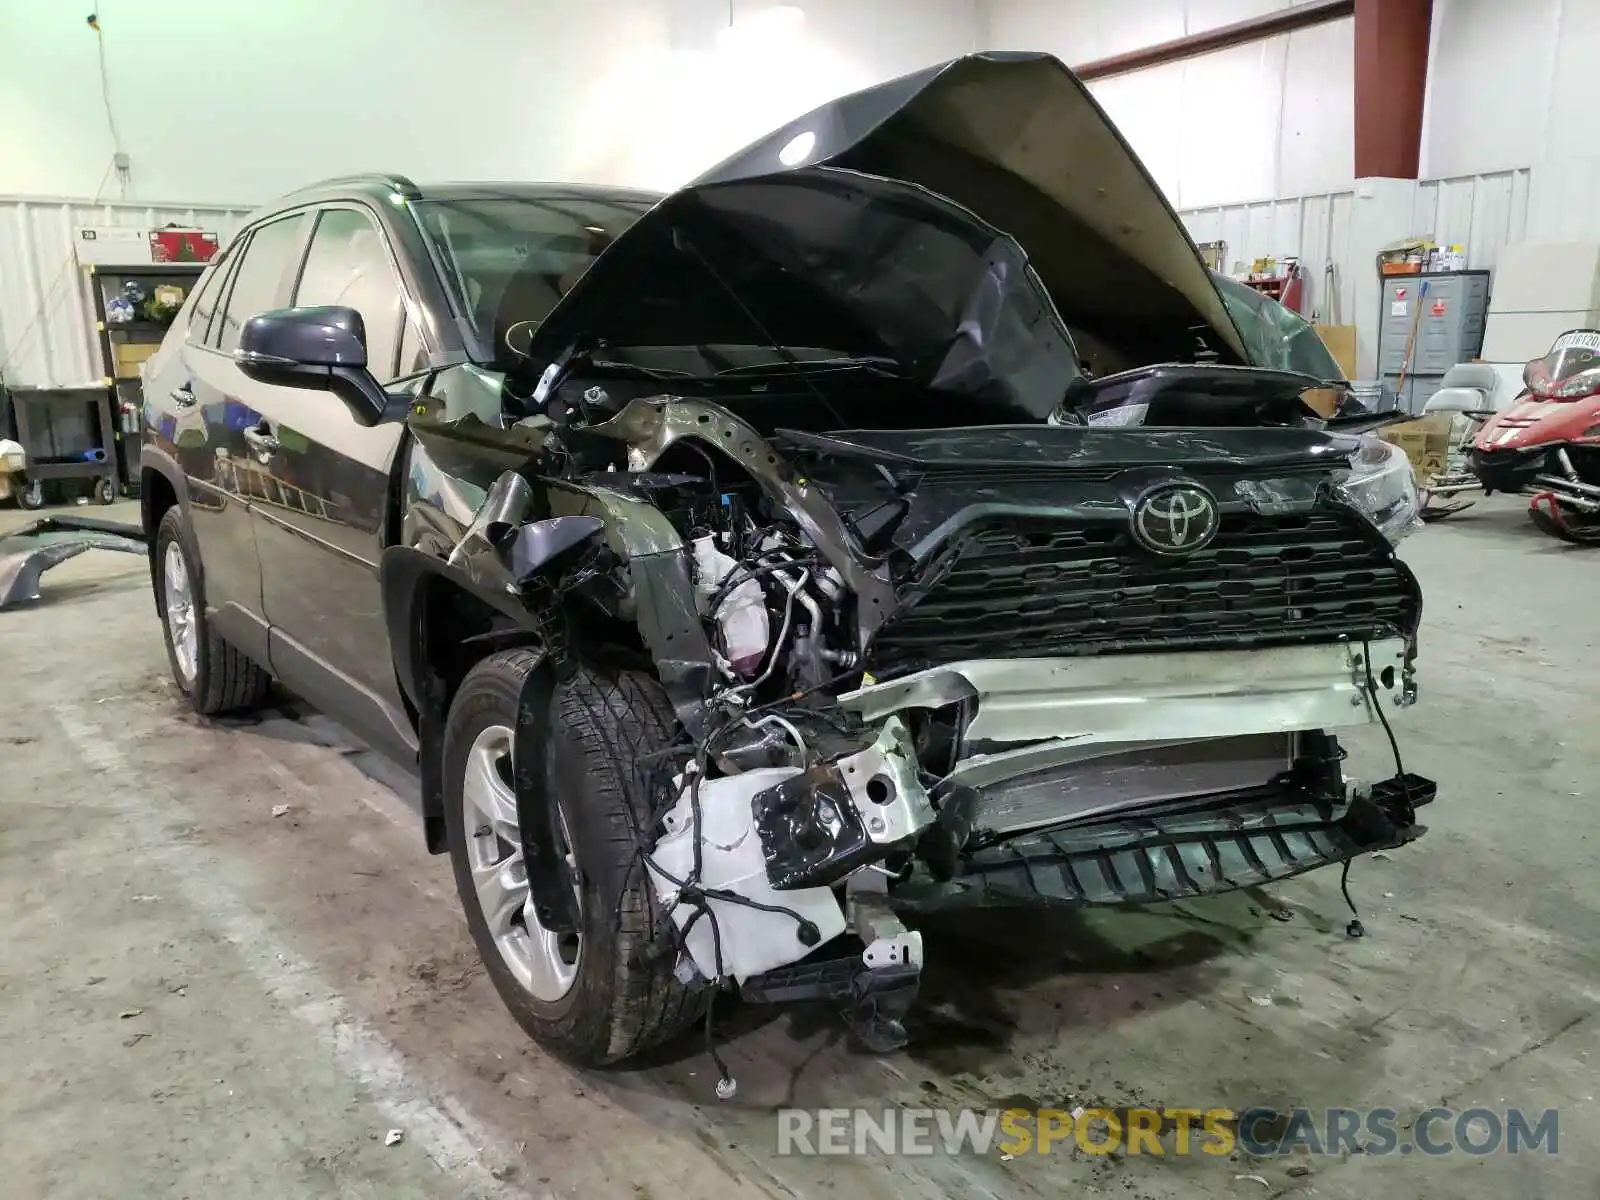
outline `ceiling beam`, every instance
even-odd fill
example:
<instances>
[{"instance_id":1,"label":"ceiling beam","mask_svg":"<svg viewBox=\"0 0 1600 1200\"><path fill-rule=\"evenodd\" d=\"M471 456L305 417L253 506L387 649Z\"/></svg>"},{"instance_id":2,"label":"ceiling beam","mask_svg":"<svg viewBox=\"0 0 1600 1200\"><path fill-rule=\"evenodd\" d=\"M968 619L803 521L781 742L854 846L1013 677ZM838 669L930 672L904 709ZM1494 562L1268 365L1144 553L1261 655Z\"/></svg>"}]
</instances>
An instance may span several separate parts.
<instances>
[{"instance_id":1,"label":"ceiling beam","mask_svg":"<svg viewBox=\"0 0 1600 1200\"><path fill-rule=\"evenodd\" d=\"M1358 0L1305 0L1279 11L1248 19L1143 48L1077 65L1073 69L1080 79L1092 81L1183 60L1350 17L1356 14Z\"/></svg>"}]
</instances>

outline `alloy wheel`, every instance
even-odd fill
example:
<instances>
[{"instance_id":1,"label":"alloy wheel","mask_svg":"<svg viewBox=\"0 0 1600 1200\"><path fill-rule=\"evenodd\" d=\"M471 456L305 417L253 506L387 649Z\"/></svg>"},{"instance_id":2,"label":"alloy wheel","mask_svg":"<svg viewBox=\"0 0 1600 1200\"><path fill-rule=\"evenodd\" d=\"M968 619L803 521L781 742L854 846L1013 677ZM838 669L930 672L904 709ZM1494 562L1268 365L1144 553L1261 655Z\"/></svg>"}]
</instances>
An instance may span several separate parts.
<instances>
[{"instance_id":1,"label":"alloy wheel","mask_svg":"<svg viewBox=\"0 0 1600 1200\"><path fill-rule=\"evenodd\" d=\"M521 986L538 1001L555 1002L567 995L576 979L582 947L580 936L560 934L543 926L535 912L530 891L515 793L511 781L512 730L496 725L482 730L468 753L462 789L463 821L469 866L480 911L503 961ZM581 904L570 837L558 809L558 853L563 856Z\"/></svg>"},{"instance_id":2,"label":"alloy wheel","mask_svg":"<svg viewBox=\"0 0 1600 1200\"><path fill-rule=\"evenodd\" d=\"M180 546L175 542L169 542L164 555L164 595L166 620L178 670L185 685L192 685L196 677L198 656L198 634L192 589L186 563Z\"/></svg>"}]
</instances>

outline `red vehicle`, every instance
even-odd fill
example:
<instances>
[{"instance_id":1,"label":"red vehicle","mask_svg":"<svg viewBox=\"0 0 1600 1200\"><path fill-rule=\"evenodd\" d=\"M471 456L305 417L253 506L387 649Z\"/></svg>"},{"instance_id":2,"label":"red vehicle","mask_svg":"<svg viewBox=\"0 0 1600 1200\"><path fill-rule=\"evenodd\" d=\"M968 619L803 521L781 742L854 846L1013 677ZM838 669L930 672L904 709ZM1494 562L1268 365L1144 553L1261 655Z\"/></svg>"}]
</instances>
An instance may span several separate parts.
<instances>
[{"instance_id":1,"label":"red vehicle","mask_svg":"<svg viewBox=\"0 0 1600 1200\"><path fill-rule=\"evenodd\" d=\"M1560 335L1545 356L1529 362L1524 372L1525 391L1509 407L1490 418L1476 434L1467 461L1486 491L1529 492L1531 518L1547 533L1581 544L1600 544L1600 330L1572 330Z\"/></svg>"}]
</instances>

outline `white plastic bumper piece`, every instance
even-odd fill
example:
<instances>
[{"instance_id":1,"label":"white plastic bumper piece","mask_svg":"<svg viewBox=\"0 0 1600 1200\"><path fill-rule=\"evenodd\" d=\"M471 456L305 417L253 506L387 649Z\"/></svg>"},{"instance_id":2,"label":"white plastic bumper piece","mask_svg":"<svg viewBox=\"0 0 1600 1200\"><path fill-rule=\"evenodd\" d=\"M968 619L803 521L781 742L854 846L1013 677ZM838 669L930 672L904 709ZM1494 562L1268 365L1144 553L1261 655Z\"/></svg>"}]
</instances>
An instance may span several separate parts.
<instances>
[{"instance_id":1,"label":"white plastic bumper piece","mask_svg":"<svg viewBox=\"0 0 1600 1200\"><path fill-rule=\"evenodd\" d=\"M795 768L765 768L723 778L702 780L699 793L702 852L701 885L793 912L770 912L729 901L710 899L705 902L716 921L715 937L710 916L695 918L696 906L678 903L679 881L687 882L693 870L693 816L688 787L665 819L666 832L648 860L659 901L671 910L680 931L694 922L686 938L687 950L701 974L710 979L730 976L738 982L796 961L846 930L845 913L831 888L823 887L776 892L769 883L760 837L754 826L752 799L757 794L801 772ZM820 933L820 940L810 946L800 941L796 916L812 922ZM721 937L721 963L717 961L717 937Z\"/></svg>"},{"instance_id":2,"label":"white plastic bumper piece","mask_svg":"<svg viewBox=\"0 0 1600 1200\"><path fill-rule=\"evenodd\" d=\"M1231 651L1197 651L956 662L841 696L839 703L871 723L910 707L938 707L964 698L976 701L977 711L965 733L968 743L1021 743L1063 738L1084 744L1180 740L1332 728L1377 721L1375 703L1403 706L1411 697L1405 673L1406 640L1392 638L1368 643L1344 642ZM1367 689L1367 666L1362 659L1369 647L1376 698Z\"/></svg>"}]
</instances>

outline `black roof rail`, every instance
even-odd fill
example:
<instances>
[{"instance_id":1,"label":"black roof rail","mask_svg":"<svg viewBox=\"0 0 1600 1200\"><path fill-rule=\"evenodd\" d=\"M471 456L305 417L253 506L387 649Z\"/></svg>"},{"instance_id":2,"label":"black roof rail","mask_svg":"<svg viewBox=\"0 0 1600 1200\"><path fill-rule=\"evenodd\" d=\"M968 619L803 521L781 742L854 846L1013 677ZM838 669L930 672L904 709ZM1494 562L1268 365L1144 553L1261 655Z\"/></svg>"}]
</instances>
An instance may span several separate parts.
<instances>
[{"instance_id":1,"label":"black roof rail","mask_svg":"<svg viewBox=\"0 0 1600 1200\"><path fill-rule=\"evenodd\" d=\"M404 175L390 172L372 172L355 174L322 180L298 190L306 191L345 184L360 183L376 184L385 186L409 199L417 199L421 197L421 191L417 184Z\"/></svg>"}]
</instances>

